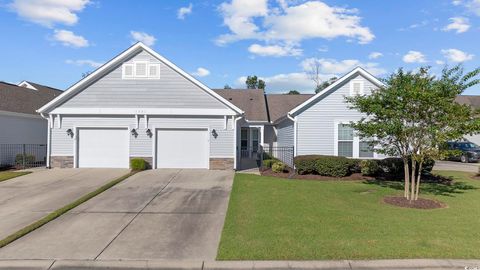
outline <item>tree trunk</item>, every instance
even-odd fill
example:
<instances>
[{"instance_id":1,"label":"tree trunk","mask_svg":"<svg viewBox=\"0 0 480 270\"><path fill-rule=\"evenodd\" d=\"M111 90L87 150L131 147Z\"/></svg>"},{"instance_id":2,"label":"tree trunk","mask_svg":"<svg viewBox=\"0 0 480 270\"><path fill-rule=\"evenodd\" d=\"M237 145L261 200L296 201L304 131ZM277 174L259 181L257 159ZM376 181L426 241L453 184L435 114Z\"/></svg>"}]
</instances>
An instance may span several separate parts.
<instances>
[{"instance_id":1,"label":"tree trunk","mask_svg":"<svg viewBox=\"0 0 480 270\"><path fill-rule=\"evenodd\" d=\"M421 174L423 162L420 162L418 168L417 182L416 185L415 200L418 200L419 190L420 180L421 178Z\"/></svg>"},{"instance_id":2,"label":"tree trunk","mask_svg":"<svg viewBox=\"0 0 480 270\"><path fill-rule=\"evenodd\" d=\"M411 183L411 190L410 197L410 201L411 203L414 199L415 189L415 184L416 176L415 178L416 166L416 162L412 157L412 162L411 175L410 179Z\"/></svg>"},{"instance_id":3,"label":"tree trunk","mask_svg":"<svg viewBox=\"0 0 480 270\"><path fill-rule=\"evenodd\" d=\"M405 158L404 161L404 175L405 173L404 182L404 196L408 201L409 197L409 165L408 158Z\"/></svg>"}]
</instances>

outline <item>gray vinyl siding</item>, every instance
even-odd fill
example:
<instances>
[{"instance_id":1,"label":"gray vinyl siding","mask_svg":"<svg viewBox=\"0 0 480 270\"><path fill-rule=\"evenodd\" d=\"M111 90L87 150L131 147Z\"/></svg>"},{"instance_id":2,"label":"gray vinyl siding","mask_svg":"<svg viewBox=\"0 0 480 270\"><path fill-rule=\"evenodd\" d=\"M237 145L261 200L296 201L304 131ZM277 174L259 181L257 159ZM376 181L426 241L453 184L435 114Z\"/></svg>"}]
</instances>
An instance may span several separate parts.
<instances>
[{"instance_id":1,"label":"gray vinyl siding","mask_svg":"<svg viewBox=\"0 0 480 270\"><path fill-rule=\"evenodd\" d=\"M200 108L223 109L228 107L186 78L157 59L146 51L141 52L123 62L133 63L134 60L147 61L160 64L160 79L122 79L122 64L118 65L110 72L105 75L59 106L65 108L159 108Z\"/></svg>"},{"instance_id":2,"label":"gray vinyl siding","mask_svg":"<svg viewBox=\"0 0 480 270\"><path fill-rule=\"evenodd\" d=\"M40 117L36 118L8 115L4 115L0 114L0 125L2 128L0 134L0 144L47 144L47 121Z\"/></svg>"},{"instance_id":3,"label":"gray vinyl siding","mask_svg":"<svg viewBox=\"0 0 480 270\"><path fill-rule=\"evenodd\" d=\"M364 81L364 93L367 94L377 87L361 75L356 75L334 89L322 98L318 100L312 105L305 109L297 115L297 155L317 154L330 155L335 155L335 150L334 146L335 142L335 121L358 121L363 115L358 111L349 109L345 101L344 97L350 95L350 81L354 79Z\"/></svg>"},{"instance_id":4,"label":"gray vinyl siding","mask_svg":"<svg viewBox=\"0 0 480 270\"><path fill-rule=\"evenodd\" d=\"M267 146L272 147L274 143L276 140L276 136L274 131L274 127L270 125L265 125L264 128L264 144L269 145Z\"/></svg>"},{"instance_id":5,"label":"gray vinyl siding","mask_svg":"<svg viewBox=\"0 0 480 270\"><path fill-rule=\"evenodd\" d=\"M285 119L285 120L279 123L276 128L277 128L277 146L281 147L284 146L294 146L294 126L293 122L289 119Z\"/></svg>"},{"instance_id":6,"label":"gray vinyl siding","mask_svg":"<svg viewBox=\"0 0 480 270\"><path fill-rule=\"evenodd\" d=\"M223 117L161 117L151 116L149 119L149 127L153 132L155 128L206 128L215 129L218 135L216 139L210 133L210 157L228 157L233 158L233 130L231 124L231 117L228 121L226 130L224 126L225 121ZM74 143L75 139L68 136L66 131L75 127L125 127L130 130L136 127L136 121L134 116L99 116L95 117L77 116L63 116L61 128L58 127L59 119L55 118L51 136L52 141L51 146L51 156L74 156ZM139 119L138 137L130 136L130 157L152 157L153 138L147 137L145 126L145 119L141 116Z\"/></svg>"}]
</instances>

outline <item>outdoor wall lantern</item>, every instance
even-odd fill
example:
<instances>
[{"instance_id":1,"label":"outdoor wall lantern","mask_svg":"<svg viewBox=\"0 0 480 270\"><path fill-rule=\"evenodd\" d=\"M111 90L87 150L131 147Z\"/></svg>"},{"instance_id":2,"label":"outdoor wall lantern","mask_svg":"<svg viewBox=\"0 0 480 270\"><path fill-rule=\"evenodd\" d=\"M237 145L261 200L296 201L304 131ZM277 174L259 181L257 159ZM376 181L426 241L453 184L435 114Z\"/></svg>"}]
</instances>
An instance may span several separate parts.
<instances>
[{"instance_id":1,"label":"outdoor wall lantern","mask_svg":"<svg viewBox=\"0 0 480 270\"><path fill-rule=\"evenodd\" d=\"M218 136L218 134L215 129L212 129L211 134L212 132L212 136L216 139Z\"/></svg>"},{"instance_id":2,"label":"outdoor wall lantern","mask_svg":"<svg viewBox=\"0 0 480 270\"><path fill-rule=\"evenodd\" d=\"M151 130L149 129L147 129L146 132L147 136L152 137L152 135L153 135Z\"/></svg>"},{"instance_id":3,"label":"outdoor wall lantern","mask_svg":"<svg viewBox=\"0 0 480 270\"><path fill-rule=\"evenodd\" d=\"M134 129L130 129L132 130L130 131L132 136L136 137L135 138L139 135L138 134L135 128L132 128Z\"/></svg>"},{"instance_id":4,"label":"outdoor wall lantern","mask_svg":"<svg viewBox=\"0 0 480 270\"><path fill-rule=\"evenodd\" d=\"M74 134L73 133L72 129L67 129L66 133L67 133L68 136L73 137Z\"/></svg>"}]
</instances>

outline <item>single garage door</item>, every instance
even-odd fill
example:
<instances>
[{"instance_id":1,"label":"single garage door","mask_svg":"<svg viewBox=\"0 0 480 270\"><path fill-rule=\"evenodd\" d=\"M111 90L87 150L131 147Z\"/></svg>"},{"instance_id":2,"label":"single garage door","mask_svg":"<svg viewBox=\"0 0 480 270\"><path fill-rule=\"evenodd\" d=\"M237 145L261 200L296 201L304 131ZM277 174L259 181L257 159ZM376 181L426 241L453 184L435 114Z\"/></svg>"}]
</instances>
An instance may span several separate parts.
<instances>
[{"instance_id":1,"label":"single garage door","mask_svg":"<svg viewBox=\"0 0 480 270\"><path fill-rule=\"evenodd\" d=\"M83 168L129 168L129 153L128 149L129 145L129 138L128 129L112 128L80 128L77 135L78 141L78 154L77 158L78 162L78 167Z\"/></svg>"},{"instance_id":2,"label":"single garage door","mask_svg":"<svg viewBox=\"0 0 480 270\"><path fill-rule=\"evenodd\" d=\"M157 168L208 168L209 156L208 129L157 129L157 143L156 152L157 156L156 161Z\"/></svg>"}]
</instances>

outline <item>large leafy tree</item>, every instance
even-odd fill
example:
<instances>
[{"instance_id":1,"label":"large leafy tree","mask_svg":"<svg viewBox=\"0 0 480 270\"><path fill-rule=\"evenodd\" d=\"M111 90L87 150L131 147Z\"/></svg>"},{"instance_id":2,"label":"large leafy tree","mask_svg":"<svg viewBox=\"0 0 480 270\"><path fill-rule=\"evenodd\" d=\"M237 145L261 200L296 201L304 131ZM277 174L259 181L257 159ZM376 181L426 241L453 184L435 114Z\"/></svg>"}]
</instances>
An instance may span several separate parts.
<instances>
[{"instance_id":1,"label":"large leafy tree","mask_svg":"<svg viewBox=\"0 0 480 270\"><path fill-rule=\"evenodd\" d=\"M265 90L266 84L263 80L260 79L255 75L252 76L248 76L245 83L248 89L261 89Z\"/></svg>"},{"instance_id":2,"label":"large leafy tree","mask_svg":"<svg viewBox=\"0 0 480 270\"><path fill-rule=\"evenodd\" d=\"M429 67L423 67L415 72L406 72L401 69L384 80L385 86L375 90L371 94L346 98L352 108L366 114L360 121L350 123L360 136L366 138L371 138L376 151L391 156L398 156L402 158L405 166L405 184L404 197L412 201L418 199L419 188L423 163L428 158L440 158L444 153L441 146L447 141L460 139L466 134L480 132L480 121L475 111L467 105L462 105L455 102L456 96L462 94L464 90L479 83L480 68L465 74L461 65L450 68L444 67L441 76L436 77L430 74Z\"/></svg>"}]
</instances>

